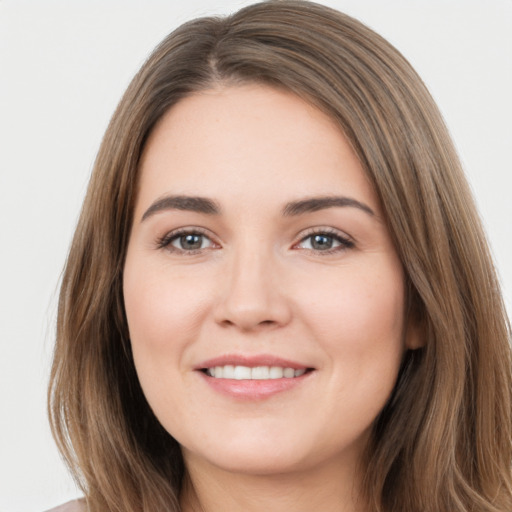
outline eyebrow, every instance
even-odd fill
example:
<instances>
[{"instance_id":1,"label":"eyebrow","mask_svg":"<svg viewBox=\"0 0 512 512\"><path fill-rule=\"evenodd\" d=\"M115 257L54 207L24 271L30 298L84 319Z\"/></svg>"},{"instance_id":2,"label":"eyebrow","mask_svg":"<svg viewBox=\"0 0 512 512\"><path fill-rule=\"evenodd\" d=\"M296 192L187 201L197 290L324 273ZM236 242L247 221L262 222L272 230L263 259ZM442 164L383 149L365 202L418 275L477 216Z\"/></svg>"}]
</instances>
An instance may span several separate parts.
<instances>
[{"instance_id":1,"label":"eyebrow","mask_svg":"<svg viewBox=\"0 0 512 512\"><path fill-rule=\"evenodd\" d=\"M178 195L166 196L155 201L145 212L142 217L141 221L145 220L149 217L161 211L174 209L179 210L190 211L210 215L217 215L221 213L221 207L213 200L205 197ZM290 202L285 205L282 211L282 216L295 216L318 211L324 209L336 207L352 207L360 209L371 216L375 215L374 211L367 205L353 198L342 196L326 196L322 197L314 197Z\"/></svg>"},{"instance_id":2,"label":"eyebrow","mask_svg":"<svg viewBox=\"0 0 512 512\"><path fill-rule=\"evenodd\" d=\"M142 221L155 214L164 210L168 210L172 209L190 211L210 215L218 215L221 210L219 205L213 200L204 197L177 195L173 196L166 196L155 201L144 213L141 220Z\"/></svg>"},{"instance_id":3,"label":"eyebrow","mask_svg":"<svg viewBox=\"0 0 512 512\"><path fill-rule=\"evenodd\" d=\"M353 198L342 196L326 196L324 197L313 197L287 203L283 210L283 216L294 216L318 211L324 209L335 207L352 207L360 209L371 216L375 216L374 211L367 205Z\"/></svg>"}]
</instances>

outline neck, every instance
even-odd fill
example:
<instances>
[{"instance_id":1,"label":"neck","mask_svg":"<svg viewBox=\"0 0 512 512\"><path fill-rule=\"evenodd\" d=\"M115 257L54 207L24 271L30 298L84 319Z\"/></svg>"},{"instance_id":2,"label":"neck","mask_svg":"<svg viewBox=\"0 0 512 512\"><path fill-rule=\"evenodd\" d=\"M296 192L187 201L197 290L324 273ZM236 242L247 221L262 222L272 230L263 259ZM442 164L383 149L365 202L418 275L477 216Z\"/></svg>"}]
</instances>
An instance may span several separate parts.
<instances>
[{"instance_id":1,"label":"neck","mask_svg":"<svg viewBox=\"0 0 512 512\"><path fill-rule=\"evenodd\" d=\"M181 506L183 512L248 512L310 512L314 510L325 512L366 512L360 497L360 481L353 466L348 468L339 465L336 461L303 471L296 471L284 474L273 474L257 475L226 471L203 461L194 461L194 456L187 457L187 474L181 497Z\"/></svg>"}]
</instances>

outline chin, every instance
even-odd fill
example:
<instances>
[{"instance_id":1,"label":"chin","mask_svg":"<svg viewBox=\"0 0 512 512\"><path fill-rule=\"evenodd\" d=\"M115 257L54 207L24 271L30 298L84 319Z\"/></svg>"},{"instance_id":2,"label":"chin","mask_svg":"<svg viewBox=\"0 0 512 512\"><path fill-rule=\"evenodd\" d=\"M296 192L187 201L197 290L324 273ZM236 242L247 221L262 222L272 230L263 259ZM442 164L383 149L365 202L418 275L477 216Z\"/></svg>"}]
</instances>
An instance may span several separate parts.
<instances>
[{"instance_id":1,"label":"chin","mask_svg":"<svg viewBox=\"0 0 512 512\"><path fill-rule=\"evenodd\" d=\"M296 450L276 450L276 447L268 448L261 445L252 449L248 447L244 448L224 450L220 448L212 453L196 453L192 454L185 449L183 451L185 462L192 459L201 459L210 465L227 472L247 475L262 476L280 474L293 473L300 470L304 470L310 464L307 464L307 458L301 457Z\"/></svg>"},{"instance_id":2,"label":"chin","mask_svg":"<svg viewBox=\"0 0 512 512\"><path fill-rule=\"evenodd\" d=\"M367 435L354 439L347 439L347 443L336 445L330 444L328 439L322 439L320 443L310 432L304 432L302 436L291 436L288 431L286 436L278 436L274 430L268 437L261 433L257 434L253 431L249 436L232 436L228 439L217 439L207 447L203 446L190 449L182 447L183 454L186 464L202 463L232 473L260 476L297 473L302 472L325 465L338 464L343 464L343 460L347 461L347 457L353 462L360 454L367 440Z\"/></svg>"}]
</instances>

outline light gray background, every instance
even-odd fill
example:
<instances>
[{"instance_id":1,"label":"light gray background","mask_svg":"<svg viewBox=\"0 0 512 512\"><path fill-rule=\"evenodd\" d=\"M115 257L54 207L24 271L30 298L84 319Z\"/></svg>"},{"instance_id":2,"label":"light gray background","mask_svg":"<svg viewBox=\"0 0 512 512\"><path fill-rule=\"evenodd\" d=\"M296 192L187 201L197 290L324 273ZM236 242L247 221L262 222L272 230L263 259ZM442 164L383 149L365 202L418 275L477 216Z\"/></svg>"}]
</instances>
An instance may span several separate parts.
<instances>
[{"instance_id":1,"label":"light gray background","mask_svg":"<svg viewBox=\"0 0 512 512\"><path fill-rule=\"evenodd\" d=\"M188 19L211 13L227 13L251 2L243 1L211 0L163 1L75 0L0 0L0 346L0 512L40 511L78 495L60 460L46 425L45 396L53 340L58 282L95 154L108 121L124 89L151 49L172 29ZM511 166L512 128L512 0L358 0L332 0L322 2L357 17L389 39L416 67L441 107L461 156L487 228L505 292L508 310L512 312L512 235Z\"/></svg>"}]
</instances>

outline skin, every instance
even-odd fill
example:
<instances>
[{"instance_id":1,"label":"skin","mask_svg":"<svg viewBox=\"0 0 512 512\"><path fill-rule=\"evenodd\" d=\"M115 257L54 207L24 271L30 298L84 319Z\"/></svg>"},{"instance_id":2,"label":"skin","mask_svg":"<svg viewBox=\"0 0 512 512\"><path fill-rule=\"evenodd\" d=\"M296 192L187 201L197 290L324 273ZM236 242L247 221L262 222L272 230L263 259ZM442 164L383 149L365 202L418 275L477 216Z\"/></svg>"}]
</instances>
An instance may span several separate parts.
<instances>
[{"instance_id":1,"label":"skin","mask_svg":"<svg viewBox=\"0 0 512 512\"><path fill-rule=\"evenodd\" d=\"M183 510L309 511L313 509L344 511L366 510L359 496L359 465L372 423L392 392L404 351L417 345L413 328L404 316L404 273L383 219L379 201L360 164L340 130L329 117L292 94L260 85L220 86L182 100L167 113L152 132L142 158L140 183L124 272L124 297L136 369L146 398L163 426L180 443L189 477L182 496ZM314 369L298 386L263 399L236 399L213 390L197 367L200 362L226 354L269 354L296 361ZM353 198L368 207L374 214L354 206L335 206L291 216L282 215L283 206L292 201L333 195ZM169 194L208 197L221 208L220 215L164 207L145 214L159 200ZM200 249L193 250L173 233L182 227L199 234ZM314 245L310 230L325 234L324 245Z\"/></svg>"}]
</instances>

